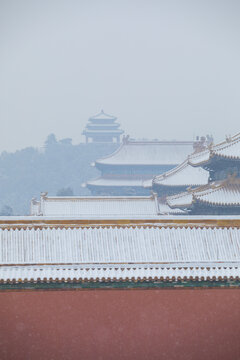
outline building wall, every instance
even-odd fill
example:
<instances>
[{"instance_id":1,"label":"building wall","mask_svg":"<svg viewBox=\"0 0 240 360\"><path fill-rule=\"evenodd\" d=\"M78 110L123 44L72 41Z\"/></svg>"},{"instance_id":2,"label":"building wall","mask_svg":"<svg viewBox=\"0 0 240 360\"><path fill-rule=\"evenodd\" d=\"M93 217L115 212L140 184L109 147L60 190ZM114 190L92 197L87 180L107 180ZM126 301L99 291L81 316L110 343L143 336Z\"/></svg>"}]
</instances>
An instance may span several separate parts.
<instances>
[{"instance_id":1,"label":"building wall","mask_svg":"<svg viewBox=\"0 0 240 360\"><path fill-rule=\"evenodd\" d=\"M141 360L145 359L208 360L236 360L240 358L240 344L239 340L240 324L240 289L193 289L103 290L99 290L31 291L0 291L0 335L0 358L18 360L25 359L65 359L105 359L122 359Z\"/></svg>"}]
</instances>

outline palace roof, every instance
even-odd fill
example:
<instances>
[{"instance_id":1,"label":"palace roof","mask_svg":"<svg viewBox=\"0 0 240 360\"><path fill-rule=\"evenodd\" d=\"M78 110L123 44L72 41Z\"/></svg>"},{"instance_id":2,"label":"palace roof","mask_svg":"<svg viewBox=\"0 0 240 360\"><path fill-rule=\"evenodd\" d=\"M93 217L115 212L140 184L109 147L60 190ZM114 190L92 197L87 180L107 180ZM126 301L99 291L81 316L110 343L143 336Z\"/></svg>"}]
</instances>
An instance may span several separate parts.
<instances>
[{"instance_id":1,"label":"palace roof","mask_svg":"<svg viewBox=\"0 0 240 360\"><path fill-rule=\"evenodd\" d=\"M153 165L157 166L164 165L177 165L183 162L189 154L191 154L193 150L193 142L189 141L137 141L132 139L128 140L125 139L120 147L112 154L104 158L97 160L95 164L112 165Z\"/></svg>"},{"instance_id":2,"label":"palace roof","mask_svg":"<svg viewBox=\"0 0 240 360\"><path fill-rule=\"evenodd\" d=\"M61 216L70 217L74 216L85 219L102 218L106 219L115 218L155 218L158 214L158 206L156 198L153 196L121 196L111 197L107 196L71 197L49 197L45 194L43 194L40 201L32 200L31 205L31 215L52 216Z\"/></svg>"},{"instance_id":3,"label":"palace roof","mask_svg":"<svg viewBox=\"0 0 240 360\"><path fill-rule=\"evenodd\" d=\"M192 279L201 281L217 279L219 281L225 279L240 278L240 229L236 227L194 227L133 226L117 226L77 227L69 228L68 224L59 226L34 228L34 224L26 228L21 225L15 225L15 228L4 227L0 228L0 282L50 282L93 281L97 282L112 281L163 281L176 279L185 280Z\"/></svg>"},{"instance_id":4,"label":"palace roof","mask_svg":"<svg viewBox=\"0 0 240 360\"><path fill-rule=\"evenodd\" d=\"M197 168L190 166L187 159L183 163L167 172L163 174L156 176L153 180L153 184L157 185L166 186L196 186L208 184L209 172L201 168L202 167Z\"/></svg>"},{"instance_id":5,"label":"palace roof","mask_svg":"<svg viewBox=\"0 0 240 360\"><path fill-rule=\"evenodd\" d=\"M210 159L214 157L230 159L235 160L240 160L240 133L232 137L228 137L225 141L219 144L210 146L209 147L208 149L197 153L195 153L189 156L189 163L193 166L198 166L208 162Z\"/></svg>"},{"instance_id":6,"label":"palace roof","mask_svg":"<svg viewBox=\"0 0 240 360\"><path fill-rule=\"evenodd\" d=\"M236 180L237 181L226 180L213 182L208 185L200 187L175 195L167 197L167 204L173 208L177 207L182 208L187 208L191 206L196 202L203 203L211 205L220 206L240 206L240 183Z\"/></svg>"}]
</instances>

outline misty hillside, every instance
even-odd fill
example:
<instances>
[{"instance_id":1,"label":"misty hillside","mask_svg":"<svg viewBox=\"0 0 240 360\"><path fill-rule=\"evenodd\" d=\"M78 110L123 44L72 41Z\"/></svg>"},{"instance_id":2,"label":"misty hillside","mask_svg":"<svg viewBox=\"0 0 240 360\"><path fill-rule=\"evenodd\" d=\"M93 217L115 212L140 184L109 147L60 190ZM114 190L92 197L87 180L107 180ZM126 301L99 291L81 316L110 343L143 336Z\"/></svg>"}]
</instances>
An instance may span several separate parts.
<instances>
[{"instance_id":1,"label":"misty hillside","mask_svg":"<svg viewBox=\"0 0 240 360\"><path fill-rule=\"evenodd\" d=\"M11 153L3 152L0 156L0 215L20 215L29 214L31 197L39 197L41 191L46 191L51 195L55 195L66 188L72 189L74 195L90 195L89 189L81 187L81 184L92 178L97 177L100 172L90 165L95 160L111 153L119 146L119 144L107 143L82 143L78 145L72 145L71 139L56 140L55 136L52 134L46 139L44 152L30 147Z\"/></svg>"}]
</instances>

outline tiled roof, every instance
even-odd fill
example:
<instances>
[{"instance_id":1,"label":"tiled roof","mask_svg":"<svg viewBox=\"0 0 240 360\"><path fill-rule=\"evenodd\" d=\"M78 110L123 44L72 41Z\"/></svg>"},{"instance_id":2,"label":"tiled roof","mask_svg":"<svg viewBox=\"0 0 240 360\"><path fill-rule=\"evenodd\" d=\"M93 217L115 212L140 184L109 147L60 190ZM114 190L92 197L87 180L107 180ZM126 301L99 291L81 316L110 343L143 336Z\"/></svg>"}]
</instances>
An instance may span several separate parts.
<instances>
[{"instance_id":1,"label":"tiled roof","mask_svg":"<svg viewBox=\"0 0 240 360\"><path fill-rule=\"evenodd\" d=\"M158 209L157 202L154 196L131 196L127 197L121 196L111 197L105 196L73 197L49 197L43 194L37 206L35 198L32 202L31 209L31 215L56 216L63 216L70 217L75 216L86 219L93 218L134 218L141 217L145 219L150 218L155 218L158 213Z\"/></svg>"},{"instance_id":2,"label":"tiled roof","mask_svg":"<svg viewBox=\"0 0 240 360\"><path fill-rule=\"evenodd\" d=\"M197 168L190 166L187 159L183 163L171 170L163 174L156 176L153 180L153 184L165 186L195 186L204 185L208 183L208 179L209 175L208 171L201 168L202 167Z\"/></svg>"},{"instance_id":3,"label":"tiled roof","mask_svg":"<svg viewBox=\"0 0 240 360\"><path fill-rule=\"evenodd\" d=\"M42 280L70 279L103 281L107 279L114 281L114 279L156 279L177 277L184 278L192 278L235 277L240 275L240 228L187 228L149 227L106 227L100 226L92 228L32 228L0 229L0 280L4 281Z\"/></svg>"},{"instance_id":4,"label":"tiled roof","mask_svg":"<svg viewBox=\"0 0 240 360\"><path fill-rule=\"evenodd\" d=\"M172 208L179 207L183 208L191 206L196 201L208 204L220 206L240 206L240 183L236 183L226 180L225 181L213 182L208 185L204 186L185 192L175 195L167 197L167 204Z\"/></svg>"},{"instance_id":5,"label":"tiled roof","mask_svg":"<svg viewBox=\"0 0 240 360\"><path fill-rule=\"evenodd\" d=\"M138 141L128 140L121 145L119 149L112 154L102 159L96 161L96 164L121 165L177 165L183 162L189 154L191 154L193 150L193 142L182 141Z\"/></svg>"},{"instance_id":6,"label":"tiled roof","mask_svg":"<svg viewBox=\"0 0 240 360\"><path fill-rule=\"evenodd\" d=\"M219 144L211 146L206 150L202 151L198 153L195 153L189 156L189 163L194 166L197 166L205 163L209 161L212 157L216 156L229 159L235 159L240 160L240 133L232 137L228 137L225 141Z\"/></svg>"},{"instance_id":7,"label":"tiled roof","mask_svg":"<svg viewBox=\"0 0 240 360\"><path fill-rule=\"evenodd\" d=\"M236 264L213 264L210 266L205 264L201 266L164 266L133 264L126 267L120 266L94 266L88 267L67 265L67 266L19 266L4 266L0 268L0 283L14 282L53 282L59 281L62 282L76 281L93 282L100 282L137 281L141 280L150 281L158 280L162 281L171 280L193 280L204 281L217 279L218 281L223 280L236 279L240 277L240 263Z\"/></svg>"}]
</instances>

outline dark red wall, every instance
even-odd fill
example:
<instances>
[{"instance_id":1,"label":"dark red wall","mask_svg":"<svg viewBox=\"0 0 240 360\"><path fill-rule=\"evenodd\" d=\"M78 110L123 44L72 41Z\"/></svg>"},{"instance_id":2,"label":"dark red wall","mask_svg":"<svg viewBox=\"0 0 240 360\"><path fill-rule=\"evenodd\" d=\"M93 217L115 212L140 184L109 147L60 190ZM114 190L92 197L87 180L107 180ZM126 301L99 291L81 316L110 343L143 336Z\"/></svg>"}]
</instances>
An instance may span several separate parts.
<instances>
[{"instance_id":1,"label":"dark red wall","mask_svg":"<svg viewBox=\"0 0 240 360\"><path fill-rule=\"evenodd\" d=\"M240 289L213 289L199 290L191 289L167 290L159 289L157 290L90 290L68 291L44 291L0 292L0 359L48 360L71 359L96 360L117 359L146 360L163 359L206 360L211 359L222 360L240 360Z\"/></svg>"}]
</instances>

